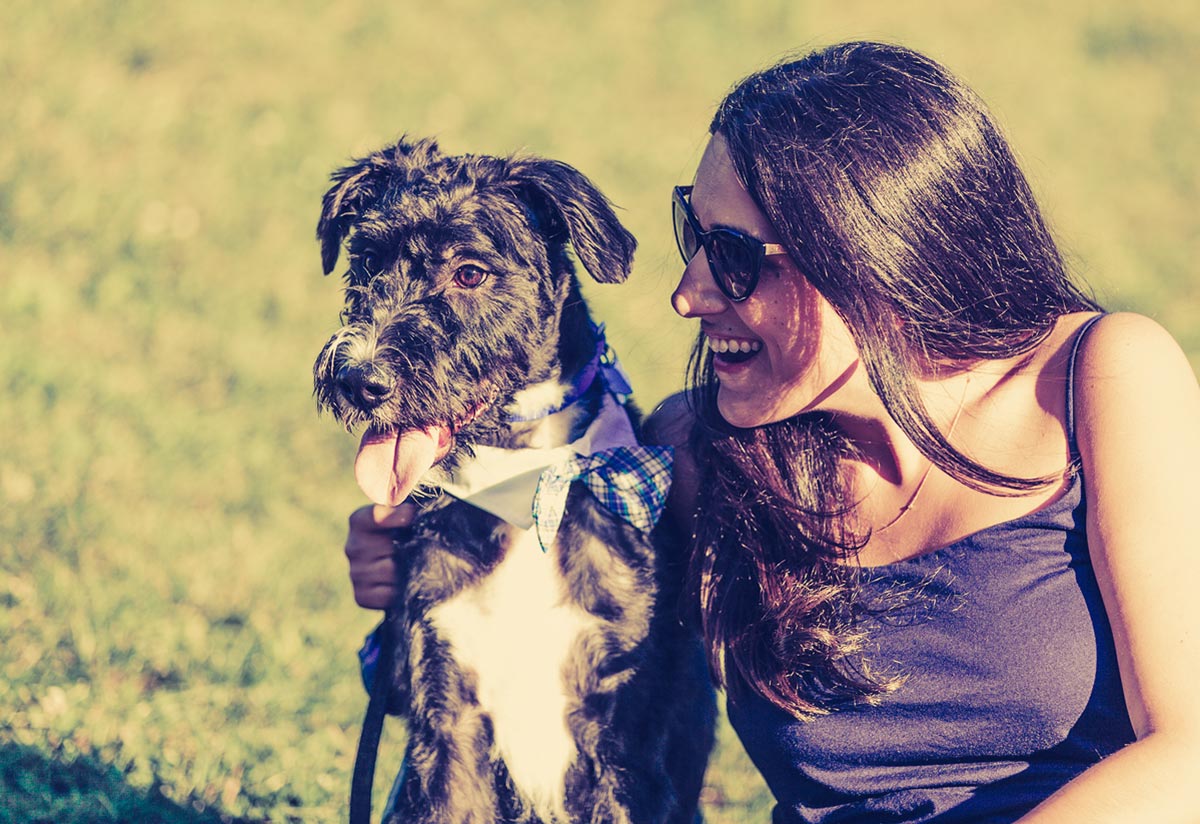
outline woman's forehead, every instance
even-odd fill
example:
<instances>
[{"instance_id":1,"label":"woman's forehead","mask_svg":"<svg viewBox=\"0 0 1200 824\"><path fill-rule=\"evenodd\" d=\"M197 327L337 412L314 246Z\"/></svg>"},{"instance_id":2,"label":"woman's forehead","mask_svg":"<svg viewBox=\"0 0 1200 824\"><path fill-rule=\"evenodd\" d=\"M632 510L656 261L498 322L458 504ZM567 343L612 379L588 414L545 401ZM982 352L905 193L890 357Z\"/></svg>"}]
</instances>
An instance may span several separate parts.
<instances>
[{"instance_id":1,"label":"woman's forehead","mask_svg":"<svg viewBox=\"0 0 1200 824\"><path fill-rule=\"evenodd\" d=\"M697 168L691 199L692 207L703 229L730 228L767 242L779 243L779 237L767 216L759 208L737 175L726 141L719 132L710 139Z\"/></svg>"}]
</instances>

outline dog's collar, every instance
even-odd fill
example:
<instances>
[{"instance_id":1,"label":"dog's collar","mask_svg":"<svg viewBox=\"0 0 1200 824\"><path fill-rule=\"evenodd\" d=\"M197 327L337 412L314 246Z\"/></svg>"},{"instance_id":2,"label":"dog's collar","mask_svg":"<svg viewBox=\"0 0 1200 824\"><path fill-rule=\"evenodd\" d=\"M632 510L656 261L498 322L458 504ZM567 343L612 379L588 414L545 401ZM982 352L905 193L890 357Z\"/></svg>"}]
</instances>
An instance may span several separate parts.
<instances>
[{"instance_id":1,"label":"dog's collar","mask_svg":"<svg viewBox=\"0 0 1200 824\"><path fill-rule=\"evenodd\" d=\"M605 389L623 405L633 393L628 377L620 365L614 352L606 341L603 324L592 324L597 345L589 362L572 377L561 400L553 404L522 414L510 414L507 418L508 423L523 423L539 420L562 411L580 401L592 386L598 376L604 381Z\"/></svg>"},{"instance_id":2,"label":"dog's collar","mask_svg":"<svg viewBox=\"0 0 1200 824\"><path fill-rule=\"evenodd\" d=\"M471 504L521 529L533 527L533 503L539 479L547 468L565 464L579 455L587 456L621 447L637 447L637 441L628 415L616 397L606 392L600 410L581 438L562 446L543 448L504 449L487 446L474 446L475 458L461 463L451 474L436 468L430 482L453 497Z\"/></svg>"}]
</instances>

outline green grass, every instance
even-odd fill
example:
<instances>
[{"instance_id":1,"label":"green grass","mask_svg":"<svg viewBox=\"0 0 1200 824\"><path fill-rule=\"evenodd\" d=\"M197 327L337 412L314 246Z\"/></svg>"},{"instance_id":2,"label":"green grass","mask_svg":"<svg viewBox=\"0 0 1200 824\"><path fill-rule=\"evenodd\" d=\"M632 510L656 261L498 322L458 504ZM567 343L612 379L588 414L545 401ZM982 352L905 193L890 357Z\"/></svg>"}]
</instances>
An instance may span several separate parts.
<instances>
[{"instance_id":1,"label":"green grass","mask_svg":"<svg viewBox=\"0 0 1200 824\"><path fill-rule=\"evenodd\" d=\"M666 215L668 187L690 177L713 105L737 78L787 52L855 36L897 40L932 53L977 87L1005 122L1072 260L1108 303L1157 316L1200 364L1198 167L1200 20L1181 4L985 2L899 4L621 0L610 2L285 3L9 1L0 12L0 691L0 824L21 821L337 821L343 818L362 698L353 650L375 617L354 607L340 550L346 514L361 501L350 472L354 440L314 413L309 368L340 311L337 278L321 278L313 230L329 170L402 133L439 135L447 150L549 154L579 166L612 197L642 244L630 284L587 289L648 406L680 386L691 327L672 315L665 299L678 270ZM707 812L712 822L765 821L770 803L728 729L710 775ZM401 732L391 728L380 763L394 767Z\"/></svg>"}]
</instances>

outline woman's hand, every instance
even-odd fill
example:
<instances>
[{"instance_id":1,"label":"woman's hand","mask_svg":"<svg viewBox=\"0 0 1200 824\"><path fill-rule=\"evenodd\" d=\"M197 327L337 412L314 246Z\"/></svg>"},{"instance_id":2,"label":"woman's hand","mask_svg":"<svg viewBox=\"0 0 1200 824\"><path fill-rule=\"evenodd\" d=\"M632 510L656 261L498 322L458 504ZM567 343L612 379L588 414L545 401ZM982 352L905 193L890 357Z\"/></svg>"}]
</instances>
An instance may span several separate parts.
<instances>
[{"instance_id":1,"label":"woman's hand","mask_svg":"<svg viewBox=\"0 0 1200 824\"><path fill-rule=\"evenodd\" d=\"M396 569L393 554L394 529L410 526L417 508L408 502L394 508L378 505L367 505L355 511L350 517L345 552L350 568L350 575L356 601L361 607L380 610L388 608L396 596Z\"/></svg>"}]
</instances>

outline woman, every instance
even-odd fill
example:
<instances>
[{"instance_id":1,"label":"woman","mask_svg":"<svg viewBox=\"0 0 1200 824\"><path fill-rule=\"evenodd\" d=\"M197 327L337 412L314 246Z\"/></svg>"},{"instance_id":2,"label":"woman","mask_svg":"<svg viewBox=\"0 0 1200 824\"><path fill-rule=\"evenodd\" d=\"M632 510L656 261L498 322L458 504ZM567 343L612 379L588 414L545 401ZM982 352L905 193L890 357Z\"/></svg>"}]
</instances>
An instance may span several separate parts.
<instances>
[{"instance_id":1,"label":"woman","mask_svg":"<svg viewBox=\"0 0 1200 824\"><path fill-rule=\"evenodd\" d=\"M999 130L974 94L930 60L900 47L852 42L774 67L742 81L720 105L693 185L674 193L676 234L686 267L671 303L702 327L689 401L671 399L650 420L651 435L678 445L677 478L671 506L693 533L691 580L715 678L728 690L730 719L778 800L775 821L1197 821L1200 804L1188 782L1200 764L1200 634L1188 590L1200 576L1200 530L1187 519L1191 474L1200 463L1200 388L1181 349L1158 325L1138 315L1105 315L1070 282L1029 190ZM391 578L375 529L406 521L406 512L356 512L347 545L357 597L364 606L385 606Z\"/></svg>"}]
</instances>

